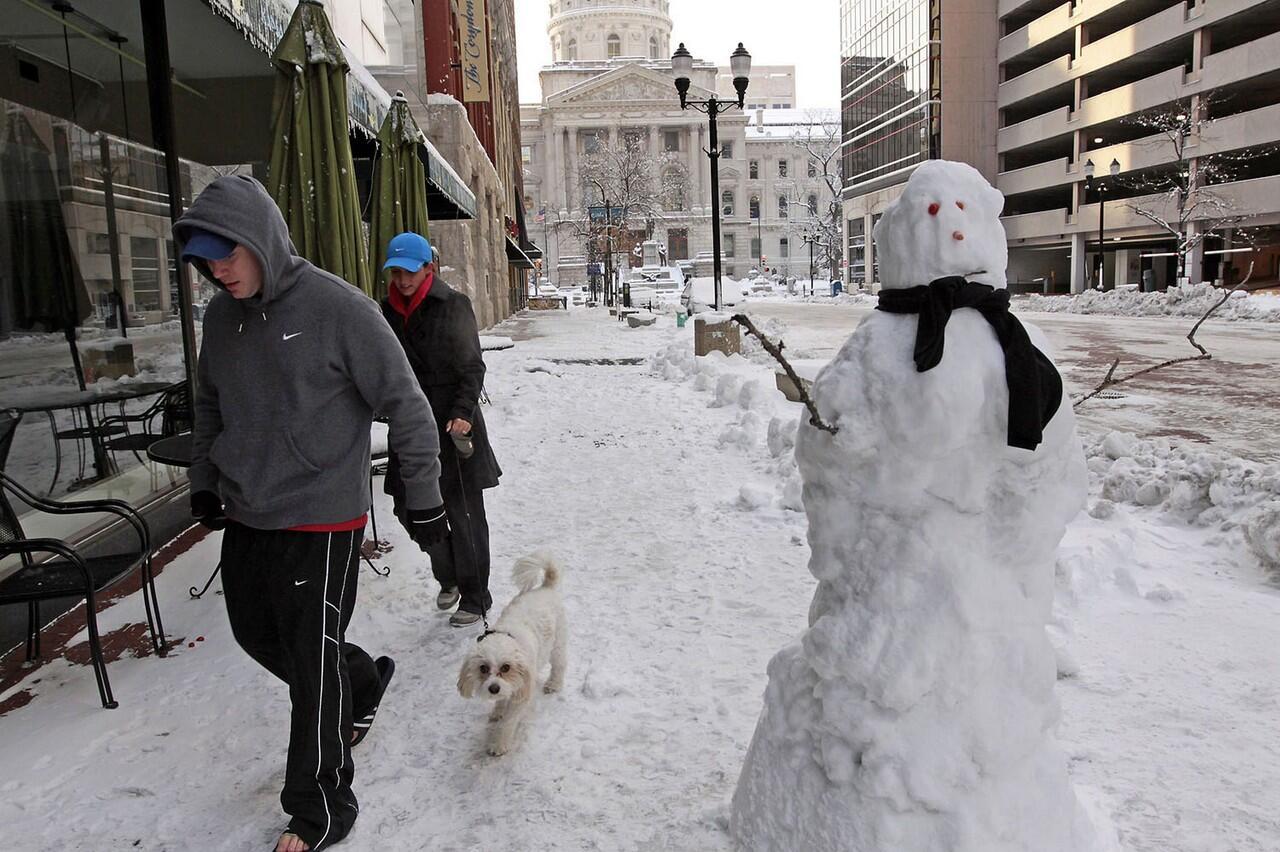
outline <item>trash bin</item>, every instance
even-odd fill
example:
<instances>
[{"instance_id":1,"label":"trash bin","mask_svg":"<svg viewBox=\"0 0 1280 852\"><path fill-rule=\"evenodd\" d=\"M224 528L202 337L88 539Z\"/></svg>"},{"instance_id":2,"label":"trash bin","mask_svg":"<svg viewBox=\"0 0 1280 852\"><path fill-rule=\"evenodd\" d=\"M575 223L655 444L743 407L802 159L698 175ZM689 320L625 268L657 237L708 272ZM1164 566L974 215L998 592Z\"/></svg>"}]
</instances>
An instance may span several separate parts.
<instances>
[{"instance_id":1,"label":"trash bin","mask_svg":"<svg viewBox=\"0 0 1280 852\"><path fill-rule=\"evenodd\" d=\"M685 327L687 316L685 312L682 310L676 312L676 319L677 327L681 328Z\"/></svg>"},{"instance_id":2,"label":"trash bin","mask_svg":"<svg viewBox=\"0 0 1280 852\"><path fill-rule=\"evenodd\" d=\"M840 295L843 289L842 281L838 280L833 280L831 283L831 294L833 298Z\"/></svg>"}]
</instances>

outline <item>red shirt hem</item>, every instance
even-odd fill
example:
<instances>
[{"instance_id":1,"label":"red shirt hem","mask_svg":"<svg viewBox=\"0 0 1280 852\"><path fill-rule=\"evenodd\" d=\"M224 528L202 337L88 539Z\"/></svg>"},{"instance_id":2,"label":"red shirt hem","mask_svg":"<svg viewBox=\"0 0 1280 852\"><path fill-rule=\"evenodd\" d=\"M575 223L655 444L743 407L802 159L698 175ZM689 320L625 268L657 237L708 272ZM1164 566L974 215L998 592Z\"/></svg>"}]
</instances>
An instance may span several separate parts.
<instances>
[{"instance_id":1,"label":"red shirt hem","mask_svg":"<svg viewBox=\"0 0 1280 852\"><path fill-rule=\"evenodd\" d=\"M333 524L313 524L290 527L288 531L315 532L321 533L332 532L343 532L352 531L363 528L367 521L367 514L349 521Z\"/></svg>"}]
</instances>

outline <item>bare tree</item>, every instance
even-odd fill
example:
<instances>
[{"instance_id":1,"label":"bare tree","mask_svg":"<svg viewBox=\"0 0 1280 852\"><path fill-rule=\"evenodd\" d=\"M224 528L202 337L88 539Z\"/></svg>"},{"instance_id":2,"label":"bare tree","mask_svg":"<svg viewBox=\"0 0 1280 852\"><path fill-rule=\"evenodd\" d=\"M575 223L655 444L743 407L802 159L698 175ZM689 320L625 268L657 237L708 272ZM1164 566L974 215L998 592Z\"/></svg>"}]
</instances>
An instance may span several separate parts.
<instances>
[{"instance_id":1,"label":"bare tree","mask_svg":"<svg viewBox=\"0 0 1280 852\"><path fill-rule=\"evenodd\" d=\"M824 185L815 205L810 205L808 198L798 199L805 218L802 229L805 239L813 242L815 249L815 265L833 278L838 272L843 252L843 233L841 225L843 216L842 193L841 125L828 111L812 110L805 114L804 124L793 134L793 144L803 152L805 175L819 180Z\"/></svg>"},{"instance_id":2,"label":"bare tree","mask_svg":"<svg viewBox=\"0 0 1280 852\"><path fill-rule=\"evenodd\" d=\"M647 236L649 224L660 220L678 220L687 216L688 167L674 154L651 155L638 135L623 133L617 142L600 141L579 160L578 181L584 199L581 208L569 217L558 220L555 226L580 240L588 257L595 260L611 255L629 256L642 233Z\"/></svg>"},{"instance_id":3,"label":"bare tree","mask_svg":"<svg viewBox=\"0 0 1280 852\"><path fill-rule=\"evenodd\" d=\"M1208 94L1173 102L1129 118L1126 123L1149 132L1146 141L1137 143L1172 155L1171 168L1156 168L1121 179L1121 185L1146 193L1146 197L1134 200L1126 206L1174 239L1179 279L1185 277L1187 256L1196 250L1215 229L1238 226L1245 219L1232 200L1212 188L1217 185L1239 179L1245 163L1274 153L1275 148L1202 152L1205 140L1217 137L1211 111L1225 100L1221 95ZM1237 235L1247 240L1248 232Z\"/></svg>"}]
</instances>

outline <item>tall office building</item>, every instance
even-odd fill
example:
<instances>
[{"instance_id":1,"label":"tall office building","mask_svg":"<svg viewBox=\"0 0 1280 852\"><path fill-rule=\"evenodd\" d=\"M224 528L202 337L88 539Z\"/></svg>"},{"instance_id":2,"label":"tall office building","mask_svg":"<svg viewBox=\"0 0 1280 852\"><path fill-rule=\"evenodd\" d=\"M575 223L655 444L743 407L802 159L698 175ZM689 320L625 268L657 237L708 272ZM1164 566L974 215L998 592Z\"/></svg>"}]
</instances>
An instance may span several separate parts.
<instances>
[{"instance_id":1,"label":"tall office building","mask_svg":"<svg viewBox=\"0 0 1280 852\"><path fill-rule=\"evenodd\" d=\"M993 182L996 175L996 0L911 0L889 4L876 0L840 0L844 204L848 261L847 279L853 282L875 282L878 276L869 233L882 212L898 195L914 167L928 159L941 158L969 162Z\"/></svg>"}]
</instances>

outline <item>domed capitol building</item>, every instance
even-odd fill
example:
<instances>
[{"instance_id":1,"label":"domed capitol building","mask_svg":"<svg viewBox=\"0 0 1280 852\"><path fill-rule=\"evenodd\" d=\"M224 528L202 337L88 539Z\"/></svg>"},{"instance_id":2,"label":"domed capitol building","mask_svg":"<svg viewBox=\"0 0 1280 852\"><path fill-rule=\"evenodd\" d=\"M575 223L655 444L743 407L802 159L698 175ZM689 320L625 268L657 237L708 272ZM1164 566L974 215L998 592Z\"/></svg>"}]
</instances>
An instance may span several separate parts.
<instances>
[{"instance_id":1,"label":"domed capitol building","mask_svg":"<svg viewBox=\"0 0 1280 852\"><path fill-rule=\"evenodd\" d=\"M553 63L540 71L541 102L520 107L526 215L530 236L545 245L544 275L560 286L587 283L589 262L598 261L580 235L590 207L603 204L590 180L592 166L583 162L597 151L637 146L657 201L652 210L628 216L626 245L651 236L666 246L670 262L701 260L710 263L712 217L708 119L700 111L681 110L671 65L673 23L669 0L551 0L548 28ZM795 107L795 66L753 66L744 110L733 109L718 117L723 273L739 279L761 264L785 274L807 277L810 259L802 239L812 211L826 211L830 194L819 163L815 165L795 136L824 137L824 129L813 123L834 124L838 143L838 116L834 110L802 111ZM713 97L736 102L729 69L698 58L691 76L690 101ZM726 62L735 44L713 46Z\"/></svg>"}]
</instances>

